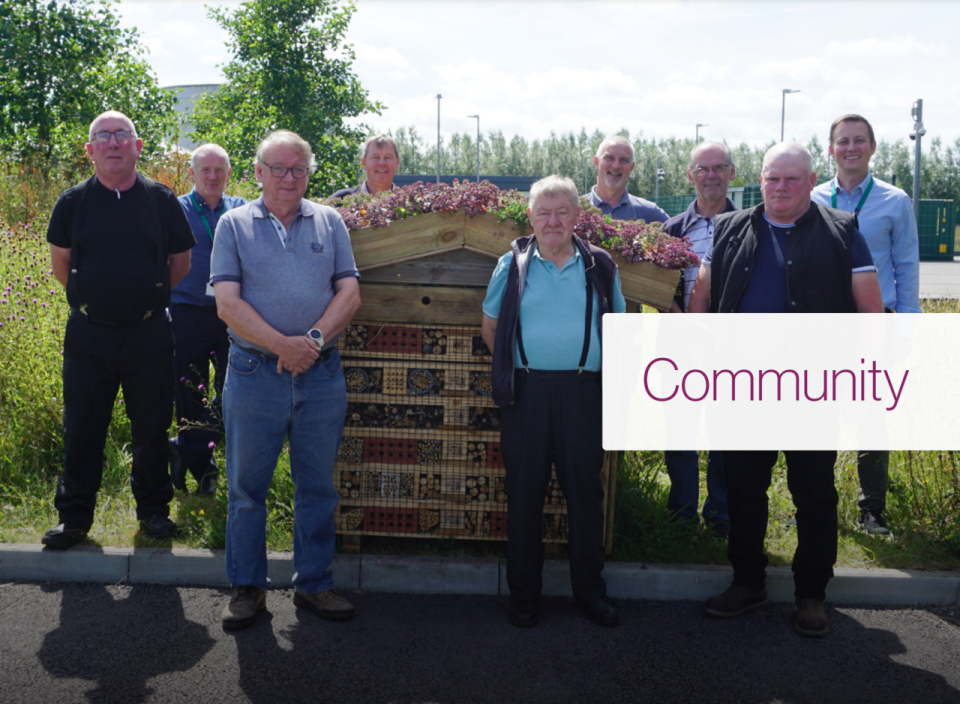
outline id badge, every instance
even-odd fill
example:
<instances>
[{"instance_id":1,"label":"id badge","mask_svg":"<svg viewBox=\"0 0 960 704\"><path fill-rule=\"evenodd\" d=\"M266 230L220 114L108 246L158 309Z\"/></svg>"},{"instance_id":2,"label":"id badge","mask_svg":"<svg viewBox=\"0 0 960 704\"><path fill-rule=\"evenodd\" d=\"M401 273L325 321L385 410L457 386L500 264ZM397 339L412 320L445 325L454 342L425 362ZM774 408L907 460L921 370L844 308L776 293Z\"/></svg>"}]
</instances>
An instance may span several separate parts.
<instances>
[{"instance_id":1,"label":"id badge","mask_svg":"<svg viewBox=\"0 0 960 704\"><path fill-rule=\"evenodd\" d=\"M212 284L208 282L206 285L206 295L212 297L216 296L215 295L214 288Z\"/></svg>"}]
</instances>

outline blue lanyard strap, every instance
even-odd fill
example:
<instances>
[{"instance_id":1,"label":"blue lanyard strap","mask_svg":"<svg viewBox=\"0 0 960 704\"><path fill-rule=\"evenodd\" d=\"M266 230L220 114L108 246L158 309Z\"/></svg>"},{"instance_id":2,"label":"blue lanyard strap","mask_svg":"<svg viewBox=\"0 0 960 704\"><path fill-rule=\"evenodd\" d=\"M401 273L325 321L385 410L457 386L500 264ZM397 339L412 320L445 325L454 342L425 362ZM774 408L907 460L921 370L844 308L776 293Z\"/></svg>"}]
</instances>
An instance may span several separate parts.
<instances>
[{"instance_id":1,"label":"blue lanyard strap","mask_svg":"<svg viewBox=\"0 0 960 704\"><path fill-rule=\"evenodd\" d=\"M862 209L874 185L874 180L871 174L870 178L870 182L864 192L854 212L857 216ZM837 208L837 179L834 179L832 184L831 201L831 208Z\"/></svg>"},{"instance_id":2,"label":"blue lanyard strap","mask_svg":"<svg viewBox=\"0 0 960 704\"><path fill-rule=\"evenodd\" d=\"M190 196L192 202L198 215L210 238L212 243L214 239L214 234L210 225L210 224L202 210L201 204L197 200L195 191L191 191ZM221 197L221 203L223 202Z\"/></svg>"}]
</instances>

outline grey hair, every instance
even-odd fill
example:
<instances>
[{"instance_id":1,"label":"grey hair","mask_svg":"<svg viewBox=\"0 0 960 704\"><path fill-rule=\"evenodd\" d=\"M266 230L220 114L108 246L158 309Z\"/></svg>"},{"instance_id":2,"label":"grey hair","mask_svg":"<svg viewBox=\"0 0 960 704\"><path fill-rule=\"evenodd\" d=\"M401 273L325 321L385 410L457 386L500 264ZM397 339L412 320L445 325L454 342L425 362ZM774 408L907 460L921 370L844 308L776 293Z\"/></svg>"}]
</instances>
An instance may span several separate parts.
<instances>
[{"instance_id":1,"label":"grey hair","mask_svg":"<svg viewBox=\"0 0 960 704\"><path fill-rule=\"evenodd\" d=\"M317 168L316 159L308 142L292 131L282 129L271 132L261 141L256 150L255 163L265 164L264 157L267 150L273 146L278 145L285 146L299 153L305 158L310 173L315 173Z\"/></svg>"},{"instance_id":2,"label":"grey hair","mask_svg":"<svg viewBox=\"0 0 960 704\"><path fill-rule=\"evenodd\" d=\"M579 193L575 184L569 177L557 175L550 175L537 181L531 186L528 205L528 209L532 211L536 201L541 196L546 196L565 195L569 197L574 208L580 208L579 197Z\"/></svg>"},{"instance_id":3,"label":"grey hair","mask_svg":"<svg viewBox=\"0 0 960 704\"><path fill-rule=\"evenodd\" d=\"M615 145L625 145L630 149L631 157L631 162L635 163L636 159L634 145L627 139L619 135L613 135L615 136L606 137L599 145L596 154L597 159L601 158L606 148Z\"/></svg>"},{"instance_id":4,"label":"grey hair","mask_svg":"<svg viewBox=\"0 0 960 704\"><path fill-rule=\"evenodd\" d=\"M386 144L392 146L396 156L399 160L399 153L397 145L393 138L386 134L380 133L369 137L364 143L362 151L361 158L365 159L367 155L370 146L375 145L378 147L382 147Z\"/></svg>"},{"instance_id":5,"label":"grey hair","mask_svg":"<svg viewBox=\"0 0 960 704\"><path fill-rule=\"evenodd\" d=\"M695 155L697 151L708 146L719 147L723 151L725 160L729 164L733 164L732 152L727 145L721 143L709 141L703 141L692 148L690 155L688 169L692 171L695 165Z\"/></svg>"},{"instance_id":6,"label":"grey hair","mask_svg":"<svg viewBox=\"0 0 960 704\"><path fill-rule=\"evenodd\" d=\"M805 168L808 174L813 174L813 169L812 156L805 146L795 141L784 141L773 146L765 153L762 164L762 171L766 170L769 164L781 156L800 156L804 163Z\"/></svg>"},{"instance_id":7,"label":"grey hair","mask_svg":"<svg viewBox=\"0 0 960 704\"><path fill-rule=\"evenodd\" d=\"M95 123L102 117L120 118L129 123L130 129L134 137L138 138L137 132L135 126L130 118L121 112L112 110L110 110L102 113L94 118L89 127L88 132L88 141L92 143L94 133L93 128Z\"/></svg>"},{"instance_id":8,"label":"grey hair","mask_svg":"<svg viewBox=\"0 0 960 704\"><path fill-rule=\"evenodd\" d=\"M230 158L225 149L219 145L212 143L207 143L196 148L191 155L190 162L190 168L196 171L198 159L208 153L214 153L226 160L228 171L231 167Z\"/></svg>"}]
</instances>

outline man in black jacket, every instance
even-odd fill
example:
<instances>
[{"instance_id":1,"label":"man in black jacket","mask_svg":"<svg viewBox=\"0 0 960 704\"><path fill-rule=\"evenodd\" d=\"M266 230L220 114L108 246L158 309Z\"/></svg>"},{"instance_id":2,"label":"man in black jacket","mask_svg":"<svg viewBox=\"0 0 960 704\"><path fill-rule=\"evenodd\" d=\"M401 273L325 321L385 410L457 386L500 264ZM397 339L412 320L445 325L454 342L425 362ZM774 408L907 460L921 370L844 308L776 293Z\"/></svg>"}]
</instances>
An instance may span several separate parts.
<instances>
[{"instance_id":1,"label":"man in black jacket","mask_svg":"<svg viewBox=\"0 0 960 704\"><path fill-rule=\"evenodd\" d=\"M717 217L713 250L704 257L689 306L690 312L775 313L884 312L877 276L867 245L851 215L811 203L811 192L817 181L809 151L795 142L785 142L770 148L764 159L760 182L764 203L754 208L721 215ZM797 511L798 544L793 563L796 602L795 629L804 636L819 637L828 634L828 620L823 603L837 553L837 493L834 481L835 451L785 451L789 486ZM707 599L705 613L727 619L766 605L764 540L768 516L767 491L778 455L777 451L724 451L724 461L731 526L728 555L734 570L733 586L720 595Z\"/></svg>"},{"instance_id":2,"label":"man in black jacket","mask_svg":"<svg viewBox=\"0 0 960 704\"><path fill-rule=\"evenodd\" d=\"M573 236L580 210L576 185L567 177L549 176L532 185L528 211L535 235L519 238L500 260L491 279L483 305L482 335L493 356L493 396L502 411L501 450L506 472L508 511L508 546L507 579L511 594L510 620L515 626L528 627L538 623L543 561L542 524L545 493L553 462L567 504L572 591L582 612L603 627L619 624L618 608L607 596L603 574L603 489L599 477L604 455L601 440L601 323L603 313L626 311L616 266L608 253Z\"/></svg>"}]
</instances>

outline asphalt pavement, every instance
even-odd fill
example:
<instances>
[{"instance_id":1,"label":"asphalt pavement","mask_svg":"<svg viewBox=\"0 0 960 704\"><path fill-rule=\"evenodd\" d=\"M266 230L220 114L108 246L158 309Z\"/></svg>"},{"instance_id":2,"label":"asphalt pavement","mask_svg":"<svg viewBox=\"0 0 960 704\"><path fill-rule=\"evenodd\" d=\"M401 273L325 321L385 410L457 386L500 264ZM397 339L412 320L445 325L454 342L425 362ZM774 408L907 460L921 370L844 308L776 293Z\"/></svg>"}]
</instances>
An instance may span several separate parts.
<instances>
[{"instance_id":1,"label":"asphalt pavement","mask_svg":"<svg viewBox=\"0 0 960 704\"><path fill-rule=\"evenodd\" d=\"M290 588L268 592L268 610L253 628L235 633L223 632L219 616L228 592L224 589L122 584L117 586L47 582L0 584L0 702L107 703L323 702L440 704L470 702L616 703L661 702L919 703L960 702L960 622L956 605L929 608L829 607L832 634L823 639L802 639L790 626L792 606L783 602L736 620L715 620L701 615L701 602L621 600L622 626L604 630L581 617L570 598L545 598L541 625L528 631L514 628L506 620L507 599L502 596L399 594L347 591L359 614L353 622L332 624L294 607Z\"/></svg>"}]
</instances>

